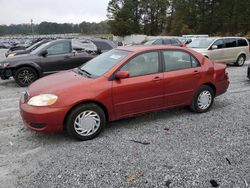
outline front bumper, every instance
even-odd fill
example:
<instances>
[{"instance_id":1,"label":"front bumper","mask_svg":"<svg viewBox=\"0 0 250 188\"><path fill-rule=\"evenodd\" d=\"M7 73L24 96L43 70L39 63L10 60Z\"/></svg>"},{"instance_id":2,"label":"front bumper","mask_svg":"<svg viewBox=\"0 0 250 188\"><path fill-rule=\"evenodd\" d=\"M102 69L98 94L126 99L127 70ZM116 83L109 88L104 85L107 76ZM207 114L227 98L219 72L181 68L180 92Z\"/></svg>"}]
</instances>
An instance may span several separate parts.
<instances>
[{"instance_id":1,"label":"front bumper","mask_svg":"<svg viewBox=\"0 0 250 188\"><path fill-rule=\"evenodd\" d=\"M1 68L0 66L0 78L3 80L7 79L12 76L12 72L11 69Z\"/></svg>"},{"instance_id":2,"label":"front bumper","mask_svg":"<svg viewBox=\"0 0 250 188\"><path fill-rule=\"evenodd\" d=\"M23 97L21 97L19 105L20 109L20 113L24 123L27 127L35 131L40 132L58 132L63 131L64 118L65 118L67 113L69 109L67 108L61 108L41 107L35 107L31 106L24 102L24 101Z\"/></svg>"}]
</instances>

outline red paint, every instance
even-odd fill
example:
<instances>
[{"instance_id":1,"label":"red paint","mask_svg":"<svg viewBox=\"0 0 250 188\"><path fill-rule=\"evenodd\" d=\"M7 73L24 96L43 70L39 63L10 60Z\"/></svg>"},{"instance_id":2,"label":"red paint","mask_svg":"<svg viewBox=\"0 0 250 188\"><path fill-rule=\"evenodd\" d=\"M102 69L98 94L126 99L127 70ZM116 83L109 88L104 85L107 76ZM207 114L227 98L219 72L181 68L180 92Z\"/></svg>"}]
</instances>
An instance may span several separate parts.
<instances>
[{"instance_id":1,"label":"red paint","mask_svg":"<svg viewBox=\"0 0 250 188\"><path fill-rule=\"evenodd\" d=\"M30 86L28 91L31 97L36 95L49 93L57 95L59 97L56 103L48 107L35 107L29 106L22 98L20 101L20 109L22 117L27 126L36 131L62 131L64 121L70 110L80 103L91 102L95 102L105 108L109 117L109 121L117 120L126 117L137 115L142 113L180 106L190 105L194 94L199 87L204 84L208 84L213 85L216 89L216 96L223 94L227 90L229 83L225 65L214 63L191 49L171 46L133 46L129 47L123 47L118 49L125 50L133 52L102 76L95 79L88 78L77 74L72 71L67 71L45 77L37 81ZM115 77L120 78L111 80L109 79L113 74L117 72L118 68L125 63L132 57L144 52L153 50L180 50L191 54L201 63L200 67L168 72L161 72L149 75L127 78L127 71L122 71L118 72ZM45 123L47 127L40 129L35 129L30 127L30 123Z\"/></svg>"}]
</instances>

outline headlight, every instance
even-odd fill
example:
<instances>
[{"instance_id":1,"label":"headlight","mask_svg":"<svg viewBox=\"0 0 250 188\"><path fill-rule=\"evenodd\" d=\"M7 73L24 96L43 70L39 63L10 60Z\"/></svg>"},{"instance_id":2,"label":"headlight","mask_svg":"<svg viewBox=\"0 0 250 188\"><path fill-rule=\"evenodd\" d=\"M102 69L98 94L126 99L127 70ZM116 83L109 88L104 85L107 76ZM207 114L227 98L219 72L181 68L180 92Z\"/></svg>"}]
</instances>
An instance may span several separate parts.
<instances>
[{"instance_id":1,"label":"headlight","mask_svg":"<svg viewBox=\"0 0 250 188\"><path fill-rule=\"evenodd\" d=\"M40 94L42 95L38 95L33 97L28 101L28 105L35 106L41 106L39 107L45 106L49 106L53 104L57 101L58 98L59 97L53 94Z\"/></svg>"},{"instance_id":2,"label":"headlight","mask_svg":"<svg viewBox=\"0 0 250 188\"><path fill-rule=\"evenodd\" d=\"M8 67L10 64L11 63L6 62L8 63L4 63L2 64L4 68Z\"/></svg>"},{"instance_id":3,"label":"headlight","mask_svg":"<svg viewBox=\"0 0 250 188\"><path fill-rule=\"evenodd\" d=\"M5 68L9 66L11 64L7 62L1 62L0 65L1 67Z\"/></svg>"},{"instance_id":4,"label":"headlight","mask_svg":"<svg viewBox=\"0 0 250 188\"><path fill-rule=\"evenodd\" d=\"M8 57L12 57L16 55L16 53L12 53L8 55Z\"/></svg>"}]
</instances>

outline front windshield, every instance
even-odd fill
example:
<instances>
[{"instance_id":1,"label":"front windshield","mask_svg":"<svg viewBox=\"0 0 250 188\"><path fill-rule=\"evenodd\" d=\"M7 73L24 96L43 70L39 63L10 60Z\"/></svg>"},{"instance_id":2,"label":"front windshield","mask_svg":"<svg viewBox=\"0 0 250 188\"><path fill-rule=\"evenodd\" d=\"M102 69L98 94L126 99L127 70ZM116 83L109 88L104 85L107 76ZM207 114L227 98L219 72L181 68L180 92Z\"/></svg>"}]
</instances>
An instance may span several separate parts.
<instances>
[{"instance_id":1,"label":"front windshield","mask_svg":"<svg viewBox=\"0 0 250 188\"><path fill-rule=\"evenodd\" d=\"M193 40L190 44L186 45L190 48L208 48L215 39L209 38L200 38L198 39L193 39Z\"/></svg>"},{"instance_id":2,"label":"front windshield","mask_svg":"<svg viewBox=\"0 0 250 188\"><path fill-rule=\"evenodd\" d=\"M97 77L101 76L117 64L129 54L131 52L119 50L112 50L98 56L95 58L89 61L85 64L80 67L79 69L91 75L97 76Z\"/></svg>"},{"instance_id":3,"label":"front windshield","mask_svg":"<svg viewBox=\"0 0 250 188\"><path fill-rule=\"evenodd\" d=\"M42 43L42 41L41 41L34 43L34 44L27 48L27 50L31 50L35 47Z\"/></svg>"},{"instance_id":4,"label":"front windshield","mask_svg":"<svg viewBox=\"0 0 250 188\"><path fill-rule=\"evenodd\" d=\"M31 52L30 54L34 55L38 53L44 48L50 44L52 43L50 42L43 44Z\"/></svg>"}]
</instances>

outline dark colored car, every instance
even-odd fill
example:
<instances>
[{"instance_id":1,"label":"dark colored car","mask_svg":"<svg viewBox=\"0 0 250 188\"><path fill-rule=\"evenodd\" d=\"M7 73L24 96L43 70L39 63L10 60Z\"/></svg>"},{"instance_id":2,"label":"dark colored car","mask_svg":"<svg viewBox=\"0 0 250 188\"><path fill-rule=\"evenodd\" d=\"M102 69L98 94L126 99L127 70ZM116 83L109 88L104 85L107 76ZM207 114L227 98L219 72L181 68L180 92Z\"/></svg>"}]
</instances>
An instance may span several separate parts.
<instances>
[{"instance_id":1,"label":"dark colored car","mask_svg":"<svg viewBox=\"0 0 250 188\"><path fill-rule=\"evenodd\" d=\"M61 131L65 130L72 136L78 139L83 140L91 139L98 135L107 122L114 121L119 119L153 111L181 106L189 106L194 111L200 113L208 111L212 105L215 97L220 95L227 91L229 85L228 76L226 70L226 65L215 63L196 52L191 49L171 46L129 46L115 49L105 53L91 60L85 64L73 70L54 74L43 78L30 85L27 91L20 99L20 112L25 124L33 130L42 132Z\"/></svg>"},{"instance_id":2,"label":"dark colored car","mask_svg":"<svg viewBox=\"0 0 250 188\"><path fill-rule=\"evenodd\" d=\"M179 46L183 46L182 42L177 38L156 38L158 39L153 39L148 41L143 44L145 45L166 45Z\"/></svg>"},{"instance_id":3,"label":"dark colored car","mask_svg":"<svg viewBox=\"0 0 250 188\"><path fill-rule=\"evenodd\" d=\"M28 54L43 44L47 43L48 42L52 40L45 39L35 43L29 47L21 50L20 49L15 51L14 52L12 48L12 51L10 48L5 54L6 57L10 57L23 54Z\"/></svg>"},{"instance_id":4,"label":"dark colored car","mask_svg":"<svg viewBox=\"0 0 250 188\"><path fill-rule=\"evenodd\" d=\"M113 42L109 40L105 39L90 39L96 46L97 47L97 51L99 54L102 53L106 52L117 47L117 46L118 45Z\"/></svg>"},{"instance_id":5,"label":"dark colored car","mask_svg":"<svg viewBox=\"0 0 250 188\"><path fill-rule=\"evenodd\" d=\"M81 65L94 57L94 55L89 54L84 51L79 51L77 52L73 50L71 40L67 39L62 40L58 40L49 42L44 44L40 46L29 54L20 55L4 59L0 63L0 77L3 79L7 79L12 76L13 76L17 84L21 86L27 86L34 81L39 78L45 75L56 72L71 69L77 67Z\"/></svg>"}]
</instances>

